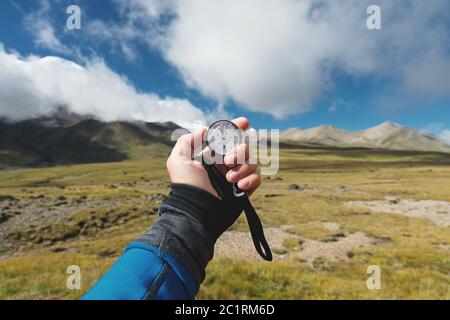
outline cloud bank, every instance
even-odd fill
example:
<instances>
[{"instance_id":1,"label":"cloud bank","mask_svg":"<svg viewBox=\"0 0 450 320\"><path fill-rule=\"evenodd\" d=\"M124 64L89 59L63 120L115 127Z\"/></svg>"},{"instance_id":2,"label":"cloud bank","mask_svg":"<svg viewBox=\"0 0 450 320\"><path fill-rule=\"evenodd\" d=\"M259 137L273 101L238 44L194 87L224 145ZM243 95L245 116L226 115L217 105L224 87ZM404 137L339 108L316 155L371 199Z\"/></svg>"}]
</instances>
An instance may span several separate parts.
<instances>
[{"instance_id":1,"label":"cloud bank","mask_svg":"<svg viewBox=\"0 0 450 320\"><path fill-rule=\"evenodd\" d=\"M169 97L161 98L156 95L137 91L127 79L115 73L101 60L90 61L84 66L75 63L58 57L42 57L32 56L23 58L18 53L7 53L0 43L0 117L5 117L12 120L21 120L48 114L54 111L60 106L67 106L70 111L81 114L94 115L101 120L108 121L118 120L173 121L188 128L194 125L205 125L206 115L188 101Z\"/></svg>"},{"instance_id":2,"label":"cloud bank","mask_svg":"<svg viewBox=\"0 0 450 320\"><path fill-rule=\"evenodd\" d=\"M441 123L432 123L428 125L421 131L430 134L434 136L443 142L450 146L450 130L446 129L444 125Z\"/></svg>"},{"instance_id":3,"label":"cloud bank","mask_svg":"<svg viewBox=\"0 0 450 320\"><path fill-rule=\"evenodd\" d=\"M450 130L443 130L438 136L439 139L444 142L448 145L450 146Z\"/></svg>"},{"instance_id":4,"label":"cloud bank","mask_svg":"<svg viewBox=\"0 0 450 320\"><path fill-rule=\"evenodd\" d=\"M226 0L112 0L120 19L109 20L89 19L83 20L83 34L86 46L101 43L121 52L129 60L139 60L142 44L148 45L151 50L157 50L178 72L187 85L226 107L228 101L234 101L248 110L270 114L277 118L285 118L293 114L307 112L333 89L341 75L348 79L375 84L378 91L375 103L384 108L415 107L441 99L450 99L450 4L448 0L419 1L411 0L379 0L375 3L381 7L382 29L370 31L366 28L367 7L374 2L369 0ZM42 24L41 28L34 29L35 44L78 58L77 48L67 48L59 38L51 24L51 3L58 0L40 0L41 8L38 14L29 14L24 22L31 24Z\"/></svg>"},{"instance_id":5,"label":"cloud bank","mask_svg":"<svg viewBox=\"0 0 450 320\"><path fill-rule=\"evenodd\" d=\"M348 75L357 80L362 76L392 86L386 90L397 98L395 102L425 98L436 99L450 96L449 72L450 67L449 46L450 3L446 0L420 1L407 0L401 1L381 0L377 1L382 13L382 30L369 31L366 26L367 7L374 2L366 0L269 0L265 1L253 0L189 0L137 0L133 1L115 0L125 21L121 26L124 31L139 27L143 32L127 37L123 31L119 37L127 50L132 48L132 43L139 40L159 49L168 62L177 68L185 82L205 95L223 103L230 99L237 102L249 110L269 113L278 118L310 110L316 101L333 87L336 74ZM105 30L112 26L104 24Z\"/></svg>"}]
</instances>

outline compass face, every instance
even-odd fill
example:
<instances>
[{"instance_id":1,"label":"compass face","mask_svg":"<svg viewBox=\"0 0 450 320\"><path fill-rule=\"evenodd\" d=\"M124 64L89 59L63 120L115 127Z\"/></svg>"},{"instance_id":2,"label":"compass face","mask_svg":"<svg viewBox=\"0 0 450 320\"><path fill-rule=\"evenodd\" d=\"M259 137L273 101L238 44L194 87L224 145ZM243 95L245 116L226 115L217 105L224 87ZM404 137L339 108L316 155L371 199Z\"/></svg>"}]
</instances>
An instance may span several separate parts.
<instances>
[{"instance_id":1,"label":"compass face","mask_svg":"<svg viewBox=\"0 0 450 320\"><path fill-rule=\"evenodd\" d=\"M222 120L216 122L211 125L207 132L206 137L206 141L211 150L219 154L224 155L230 152L237 146L241 144L243 139L242 131L233 123L227 120Z\"/></svg>"}]
</instances>

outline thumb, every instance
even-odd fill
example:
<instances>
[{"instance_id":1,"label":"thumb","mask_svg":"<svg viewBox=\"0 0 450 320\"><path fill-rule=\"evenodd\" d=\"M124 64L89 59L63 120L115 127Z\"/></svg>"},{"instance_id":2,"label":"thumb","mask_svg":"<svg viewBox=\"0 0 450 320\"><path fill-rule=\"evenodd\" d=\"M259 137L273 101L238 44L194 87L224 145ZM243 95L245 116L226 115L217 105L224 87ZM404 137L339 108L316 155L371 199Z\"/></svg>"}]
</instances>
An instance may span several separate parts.
<instances>
[{"instance_id":1,"label":"thumb","mask_svg":"<svg viewBox=\"0 0 450 320\"><path fill-rule=\"evenodd\" d=\"M178 140L172 152L172 156L183 159L187 160L191 160L195 153L201 151L202 149L204 135L206 132L206 128L199 129L195 129L192 133L181 136Z\"/></svg>"}]
</instances>

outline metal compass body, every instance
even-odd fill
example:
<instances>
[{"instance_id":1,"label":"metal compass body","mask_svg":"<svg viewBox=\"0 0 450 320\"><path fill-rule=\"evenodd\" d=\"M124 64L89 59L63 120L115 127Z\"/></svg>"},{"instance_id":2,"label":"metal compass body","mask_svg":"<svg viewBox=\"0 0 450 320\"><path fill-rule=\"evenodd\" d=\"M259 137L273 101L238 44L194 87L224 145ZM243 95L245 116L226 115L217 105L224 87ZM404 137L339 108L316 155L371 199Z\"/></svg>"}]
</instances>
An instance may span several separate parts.
<instances>
[{"instance_id":1,"label":"metal compass body","mask_svg":"<svg viewBox=\"0 0 450 320\"><path fill-rule=\"evenodd\" d=\"M215 153L220 156L223 156L233 151L233 149L245 142L245 137L243 131L236 126L233 122L226 120L219 120L221 121L214 122L209 128L207 132L205 141L208 147ZM239 189L236 182L233 186L233 192L236 197L241 197L245 195L245 192Z\"/></svg>"},{"instance_id":2,"label":"metal compass body","mask_svg":"<svg viewBox=\"0 0 450 320\"><path fill-rule=\"evenodd\" d=\"M206 142L210 149L216 153L222 155L224 155L232 151L234 148L243 143L244 139L243 132L235 124L230 121L226 120L221 120L212 124L209 128L206 135Z\"/></svg>"}]
</instances>

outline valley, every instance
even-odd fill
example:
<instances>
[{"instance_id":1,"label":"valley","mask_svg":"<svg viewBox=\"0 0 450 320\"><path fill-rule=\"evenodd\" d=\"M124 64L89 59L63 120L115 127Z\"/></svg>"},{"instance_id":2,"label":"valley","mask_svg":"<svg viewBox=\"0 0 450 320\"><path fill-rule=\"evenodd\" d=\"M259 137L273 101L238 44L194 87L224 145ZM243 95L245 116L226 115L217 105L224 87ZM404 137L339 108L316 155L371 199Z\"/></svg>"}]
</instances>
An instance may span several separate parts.
<instances>
[{"instance_id":1,"label":"valley","mask_svg":"<svg viewBox=\"0 0 450 320\"><path fill-rule=\"evenodd\" d=\"M275 258L270 264L257 258L249 235L247 223L243 215L216 245L215 259L209 264L205 281L200 289L198 299L450 299L450 227L437 221L447 221L449 213L441 205L450 203L450 154L441 153L313 147L282 143L279 175L264 177L262 186L254 195L252 201L264 224ZM0 299L71 299L80 297L120 255L125 246L148 228L157 217L157 208L170 190L165 168L165 156L142 160L129 160L113 163L74 164L43 168L8 169L0 172L0 206L2 214L7 215L0 224ZM79 265L82 275L82 290L66 289L66 270L69 265ZM371 264L380 266L382 277L382 290L370 290L366 287L367 269ZM443 219L434 221L426 216L400 214L394 211L410 204L414 199L413 205ZM430 212L436 201L440 209Z\"/></svg>"}]
</instances>

